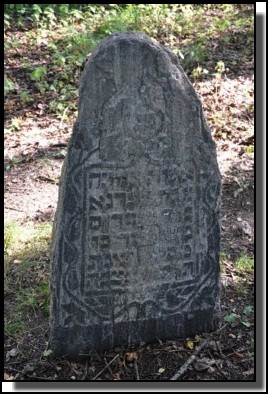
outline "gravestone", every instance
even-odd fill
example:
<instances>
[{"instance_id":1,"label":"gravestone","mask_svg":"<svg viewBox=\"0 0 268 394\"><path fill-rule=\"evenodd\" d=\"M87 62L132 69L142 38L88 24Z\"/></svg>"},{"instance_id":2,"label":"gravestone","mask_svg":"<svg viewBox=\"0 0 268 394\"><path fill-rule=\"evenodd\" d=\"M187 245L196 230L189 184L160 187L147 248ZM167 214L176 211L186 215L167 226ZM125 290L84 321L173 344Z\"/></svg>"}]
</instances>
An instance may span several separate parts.
<instances>
[{"instance_id":1,"label":"gravestone","mask_svg":"<svg viewBox=\"0 0 268 394\"><path fill-rule=\"evenodd\" d=\"M89 58L81 79L78 118L75 124L61 176L58 206L54 222L52 256L52 299L50 348L58 355L80 356L93 350L100 351L122 345L139 345L161 339L184 337L213 330L217 327L219 312L219 274L220 227L219 221L220 179L214 143L204 119L201 103L175 55L141 33L116 33L103 41Z\"/></svg>"}]
</instances>

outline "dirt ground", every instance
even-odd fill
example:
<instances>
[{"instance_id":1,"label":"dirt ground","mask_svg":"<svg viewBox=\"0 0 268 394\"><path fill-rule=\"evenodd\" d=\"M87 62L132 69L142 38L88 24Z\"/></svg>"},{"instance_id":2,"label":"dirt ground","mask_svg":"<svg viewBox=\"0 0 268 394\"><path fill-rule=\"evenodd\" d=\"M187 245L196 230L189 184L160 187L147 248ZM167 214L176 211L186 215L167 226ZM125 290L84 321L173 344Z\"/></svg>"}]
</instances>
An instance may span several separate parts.
<instances>
[{"instance_id":1,"label":"dirt ground","mask_svg":"<svg viewBox=\"0 0 268 394\"><path fill-rule=\"evenodd\" d=\"M254 358L254 313L249 315L245 325L242 319L245 307L254 306L254 276L252 272L245 270L241 273L236 266L237 259L241 256L254 257L254 154L247 148L254 144L253 127L253 119L241 106L249 96L253 98L253 59L241 69L237 69L237 74L229 72L219 80L215 89L215 80L203 78L192 81L196 90L202 101L210 129L217 146L218 161L222 177L221 233L222 266L221 321L219 329L215 332L207 334L201 333L193 338L176 339L146 345L136 348L119 348L102 353L91 353L80 364L63 358L55 358L46 353L49 331L49 322L42 312L28 313L29 325L28 330L15 335L5 334L5 380L22 381L38 381L137 380L169 380L180 370L178 380L189 381L251 381L255 379ZM37 105L32 110L30 118L26 116L21 130L5 135L5 167L4 180L5 222L14 221L23 224L32 223L52 222L57 204L58 192L58 182L74 119L70 119L63 124ZM5 296L5 313L7 317L14 303L14 294L8 292ZM223 132L219 134L215 124L215 115L222 116L223 111L228 114L222 126ZM44 254L41 261L45 274L49 276L49 256ZM240 318L233 322L226 321L225 317L234 313ZM10 119L10 110L6 109L7 119ZM230 55L226 47L226 59ZM15 162L13 158L20 158L19 162ZM189 357L196 355L194 359Z\"/></svg>"},{"instance_id":2,"label":"dirt ground","mask_svg":"<svg viewBox=\"0 0 268 394\"><path fill-rule=\"evenodd\" d=\"M44 321L44 316L31 316L31 330L18 336L5 338L5 351L7 355L13 349L19 349L15 356L6 357L5 369L7 376L13 376L15 380L100 380L169 380L190 357L194 351L186 347L191 340L196 348L207 338L207 346L197 355L196 359L181 377L181 380L254 380L254 333L253 326L247 327L241 324L233 326L223 321L225 316L233 312L241 316L244 306L254 305L254 279L251 272L245 273L248 277L244 285L242 277L236 272L234 262L236 258L242 255L253 256L254 248L254 200L253 155L247 154L240 145L230 142L217 141L218 161L222 176L222 251L225 257L223 262L221 307L222 311L222 321L219 330L210 334L201 334L197 337L179 340L177 339L132 349L121 348L101 354L92 353L84 363L74 363L62 358L55 359L42 355L46 348L49 333L48 320ZM63 161L63 156L55 157L55 152L62 151L70 136L72 125L64 135L56 135L57 125L56 121L47 128L36 125L36 135L32 132L21 136L18 146L9 141L9 150L19 150L21 154L29 149L26 161L22 164L15 166L5 173L5 220L15 220L23 223L32 222L52 221L57 203L58 181ZM49 270L49 261L45 261L46 269ZM110 366L107 364L117 356ZM31 141L27 137L31 136Z\"/></svg>"}]
</instances>

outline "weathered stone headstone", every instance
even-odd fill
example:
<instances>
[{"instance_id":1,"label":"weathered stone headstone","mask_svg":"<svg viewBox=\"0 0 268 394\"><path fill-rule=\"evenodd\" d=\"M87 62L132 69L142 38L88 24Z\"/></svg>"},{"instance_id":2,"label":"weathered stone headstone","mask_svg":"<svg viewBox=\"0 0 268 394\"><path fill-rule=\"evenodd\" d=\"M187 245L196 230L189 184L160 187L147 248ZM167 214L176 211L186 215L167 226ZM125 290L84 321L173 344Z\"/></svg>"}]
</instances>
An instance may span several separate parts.
<instances>
[{"instance_id":1,"label":"weathered stone headstone","mask_svg":"<svg viewBox=\"0 0 268 394\"><path fill-rule=\"evenodd\" d=\"M179 64L174 54L140 33L117 33L104 40L91 56L85 68L81 81L78 119L75 124L64 165L60 185L58 208L54 223L52 258L52 300L50 345L55 354L66 354L73 356L123 345L138 345L160 339L183 337L216 329L219 311L219 260L220 238L219 214L220 176L217 164L215 147L205 122L201 104L191 84Z\"/></svg>"}]
</instances>

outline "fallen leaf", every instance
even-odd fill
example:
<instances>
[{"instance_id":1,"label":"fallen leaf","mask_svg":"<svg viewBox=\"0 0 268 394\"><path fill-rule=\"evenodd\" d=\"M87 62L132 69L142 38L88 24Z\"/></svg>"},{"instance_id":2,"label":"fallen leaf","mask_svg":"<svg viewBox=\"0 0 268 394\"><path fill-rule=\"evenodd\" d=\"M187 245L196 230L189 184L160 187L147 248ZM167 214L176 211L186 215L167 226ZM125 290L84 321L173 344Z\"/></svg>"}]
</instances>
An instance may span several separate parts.
<instances>
[{"instance_id":1,"label":"fallen leaf","mask_svg":"<svg viewBox=\"0 0 268 394\"><path fill-rule=\"evenodd\" d=\"M215 361L205 357L200 359L194 363L194 368L198 371L206 370L207 369L212 365L216 362Z\"/></svg>"},{"instance_id":2,"label":"fallen leaf","mask_svg":"<svg viewBox=\"0 0 268 394\"><path fill-rule=\"evenodd\" d=\"M16 378L12 375L10 375L6 373L4 373L4 380L13 380Z\"/></svg>"},{"instance_id":3,"label":"fallen leaf","mask_svg":"<svg viewBox=\"0 0 268 394\"><path fill-rule=\"evenodd\" d=\"M251 326L251 323L247 321L243 320L241 322L244 326L249 327Z\"/></svg>"},{"instance_id":4,"label":"fallen leaf","mask_svg":"<svg viewBox=\"0 0 268 394\"><path fill-rule=\"evenodd\" d=\"M8 361L10 357L14 357L18 355L19 351L17 348L13 348L13 349L7 352L6 355L6 360Z\"/></svg>"},{"instance_id":5,"label":"fallen leaf","mask_svg":"<svg viewBox=\"0 0 268 394\"><path fill-rule=\"evenodd\" d=\"M242 188L238 188L238 189L234 191L234 197L237 198L237 196L244 190Z\"/></svg>"},{"instance_id":6,"label":"fallen leaf","mask_svg":"<svg viewBox=\"0 0 268 394\"><path fill-rule=\"evenodd\" d=\"M215 351L218 350L218 346L219 346L217 342L218 341L212 340L210 342L209 340L207 347L208 347Z\"/></svg>"},{"instance_id":7,"label":"fallen leaf","mask_svg":"<svg viewBox=\"0 0 268 394\"><path fill-rule=\"evenodd\" d=\"M161 368L163 367L159 368L158 372L161 374L165 371L165 368Z\"/></svg>"},{"instance_id":8,"label":"fallen leaf","mask_svg":"<svg viewBox=\"0 0 268 394\"><path fill-rule=\"evenodd\" d=\"M28 364L27 363L23 369L23 373L26 373L33 372L35 368L34 365Z\"/></svg>"},{"instance_id":9,"label":"fallen leaf","mask_svg":"<svg viewBox=\"0 0 268 394\"><path fill-rule=\"evenodd\" d=\"M43 352L43 354L46 358L47 357L51 355L53 351L50 349L46 350Z\"/></svg>"},{"instance_id":10,"label":"fallen leaf","mask_svg":"<svg viewBox=\"0 0 268 394\"><path fill-rule=\"evenodd\" d=\"M250 369L244 372L243 371L243 375L251 375L255 373L254 368L250 368Z\"/></svg>"},{"instance_id":11,"label":"fallen leaf","mask_svg":"<svg viewBox=\"0 0 268 394\"><path fill-rule=\"evenodd\" d=\"M76 363L71 363L71 365L73 372L74 372L78 375L79 375L79 371L78 366Z\"/></svg>"},{"instance_id":12,"label":"fallen leaf","mask_svg":"<svg viewBox=\"0 0 268 394\"><path fill-rule=\"evenodd\" d=\"M187 347L192 350L194 347L194 345L193 341L187 341L186 346Z\"/></svg>"},{"instance_id":13,"label":"fallen leaf","mask_svg":"<svg viewBox=\"0 0 268 394\"><path fill-rule=\"evenodd\" d=\"M135 352L129 352L125 354L125 361L129 363L131 363L138 360L138 354Z\"/></svg>"},{"instance_id":14,"label":"fallen leaf","mask_svg":"<svg viewBox=\"0 0 268 394\"><path fill-rule=\"evenodd\" d=\"M186 349L182 346L176 346L176 348L174 344L173 347L173 348L178 351L183 351Z\"/></svg>"},{"instance_id":15,"label":"fallen leaf","mask_svg":"<svg viewBox=\"0 0 268 394\"><path fill-rule=\"evenodd\" d=\"M241 225L242 229L242 230L244 233L245 234L251 236L253 233L252 227L250 225L247 221L242 221Z\"/></svg>"},{"instance_id":16,"label":"fallen leaf","mask_svg":"<svg viewBox=\"0 0 268 394\"><path fill-rule=\"evenodd\" d=\"M236 352L233 353L239 358L244 358L244 355L240 353Z\"/></svg>"}]
</instances>

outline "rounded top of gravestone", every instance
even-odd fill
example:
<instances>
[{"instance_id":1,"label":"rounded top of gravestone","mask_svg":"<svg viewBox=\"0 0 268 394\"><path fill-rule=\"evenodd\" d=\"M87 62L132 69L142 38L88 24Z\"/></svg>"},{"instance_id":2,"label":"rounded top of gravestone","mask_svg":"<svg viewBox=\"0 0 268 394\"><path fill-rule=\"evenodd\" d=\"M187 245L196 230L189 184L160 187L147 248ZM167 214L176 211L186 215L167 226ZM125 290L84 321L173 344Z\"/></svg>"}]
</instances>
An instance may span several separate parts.
<instances>
[{"instance_id":1,"label":"rounded top of gravestone","mask_svg":"<svg viewBox=\"0 0 268 394\"><path fill-rule=\"evenodd\" d=\"M96 50L97 52L101 51L109 46L114 46L124 42L128 44L136 44L141 46L145 45L146 48L150 47L153 50L162 51L167 52L173 61L179 62L178 58L169 48L158 43L155 39L148 36L143 33L139 32L133 32L135 31L130 32L126 31L127 32L117 32L112 34L104 39L94 51L90 57L94 57Z\"/></svg>"},{"instance_id":2,"label":"rounded top of gravestone","mask_svg":"<svg viewBox=\"0 0 268 394\"><path fill-rule=\"evenodd\" d=\"M76 130L73 136L73 147L77 149L95 149L100 160L112 162L125 166L143 162L155 164L175 159L180 162L187 161L191 151L195 149L195 157L199 156L201 160L211 162L211 156L209 152L209 146L213 144L209 131L204 122L200 124L201 110L201 104L191 84L179 63L178 58L168 49L141 32L117 32L106 38L98 45L89 58L81 78L79 100L79 113ZM92 143L97 134L101 135L100 150L97 150L98 143ZM174 133L181 136L174 147L173 137ZM193 166L189 159L189 167Z\"/></svg>"},{"instance_id":3,"label":"rounded top of gravestone","mask_svg":"<svg viewBox=\"0 0 268 394\"><path fill-rule=\"evenodd\" d=\"M116 32L111 35L105 39L102 43L108 42L129 41L145 42L149 44L153 44L157 46L161 46L155 39L150 37L143 33L139 32Z\"/></svg>"},{"instance_id":4,"label":"rounded top of gravestone","mask_svg":"<svg viewBox=\"0 0 268 394\"><path fill-rule=\"evenodd\" d=\"M103 40L101 44L103 44L106 42L113 42L117 41L126 40L146 41L149 43L150 43L154 42L159 45L156 41L143 33L139 32L133 32L135 31L130 32L126 31L127 32L116 32L107 37L105 40Z\"/></svg>"},{"instance_id":5,"label":"rounded top of gravestone","mask_svg":"<svg viewBox=\"0 0 268 394\"><path fill-rule=\"evenodd\" d=\"M115 32L105 39L107 40L124 39L128 39L147 40L151 41L151 38L145 34L141 32L135 31L123 31L119 32Z\"/></svg>"}]
</instances>

